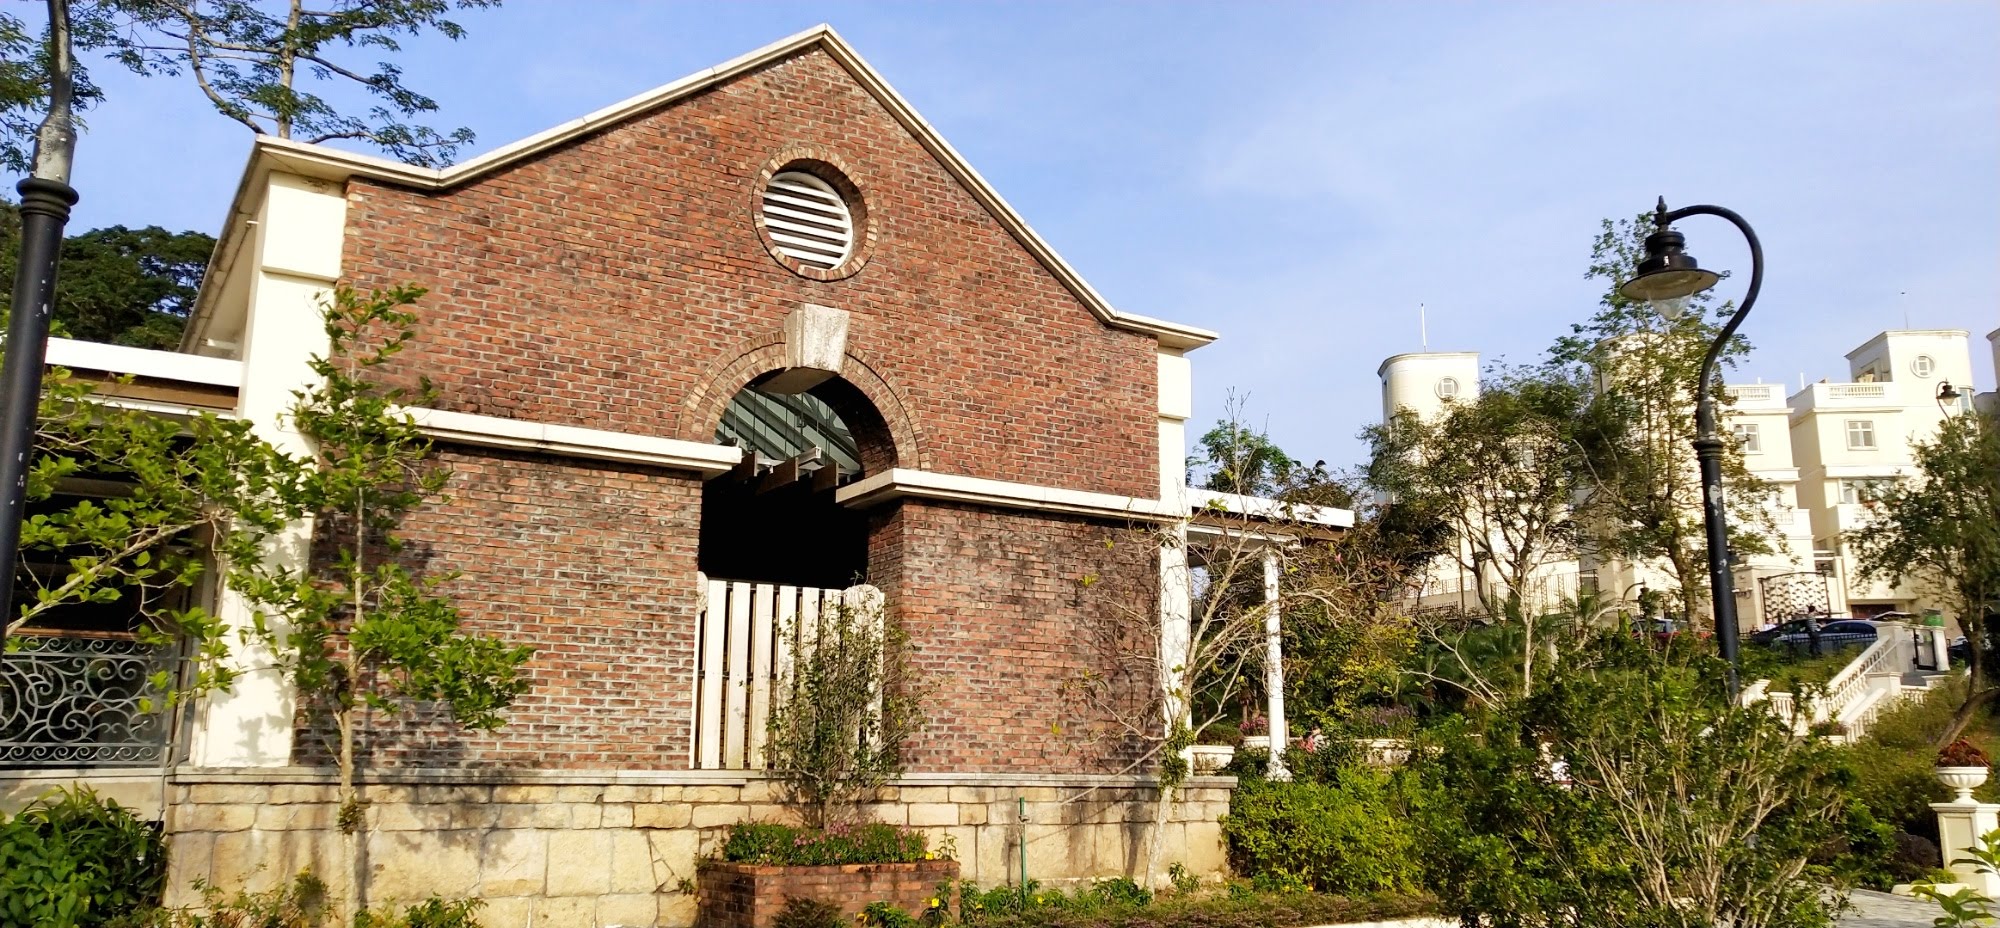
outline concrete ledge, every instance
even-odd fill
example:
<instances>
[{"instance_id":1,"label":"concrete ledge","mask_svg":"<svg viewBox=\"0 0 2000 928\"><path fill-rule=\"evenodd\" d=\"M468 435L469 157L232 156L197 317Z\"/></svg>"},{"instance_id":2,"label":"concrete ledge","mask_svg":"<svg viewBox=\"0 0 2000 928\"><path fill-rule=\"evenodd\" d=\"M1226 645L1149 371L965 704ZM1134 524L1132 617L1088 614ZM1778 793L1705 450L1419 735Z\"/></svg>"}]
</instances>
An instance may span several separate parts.
<instances>
[{"instance_id":1,"label":"concrete ledge","mask_svg":"<svg viewBox=\"0 0 2000 928\"><path fill-rule=\"evenodd\" d=\"M860 480L836 491L836 501L849 507L864 508L904 498L911 498L957 502L1016 509L1146 521L1172 521L1185 518L1187 513L1158 500L1063 489L903 468L896 468Z\"/></svg>"},{"instance_id":2,"label":"concrete ledge","mask_svg":"<svg viewBox=\"0 0 2000 928\"><path fill-rule=\"evenodd\" d=\"M234 389L240 386L243 374L240 361L173 352L60 338L49 338L46 364L78 370L87 370Z\"/></svg>"},{"instance_id":3,"label":"concrete ledge","mask_svg":"<svg viewBox=\"0 0 2000 928\"><path fill-rule=\"evenodd\" d=\"M722 445L425 408L406 409L426 435L438 441L466 445L535 451L568 457L644 464L698 472L708 477L728 471L742 460L742 450Z\"/></svg>"}]
</instances>

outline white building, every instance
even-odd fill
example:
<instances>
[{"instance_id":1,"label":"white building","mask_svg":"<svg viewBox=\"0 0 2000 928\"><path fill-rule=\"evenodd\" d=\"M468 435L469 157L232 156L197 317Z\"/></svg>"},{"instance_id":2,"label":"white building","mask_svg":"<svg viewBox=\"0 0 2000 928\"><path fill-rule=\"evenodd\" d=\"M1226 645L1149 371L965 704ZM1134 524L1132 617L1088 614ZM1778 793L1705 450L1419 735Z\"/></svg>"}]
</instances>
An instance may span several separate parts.
<instances>
[{"instance_id":1,"label":"white building","mask_svg":"<svg viewBox=\"0 0 2000 928\"><path fill-rule=\"evenodd\" d=\"M1881 332L1848 354L1848 381L1811 383L1788 398L1790 442L1799 473L1799 506L1809 513L1815 558L1831 572L1831 609L1837 614L1870 615L1893 611L1916 612L1928 605L1919 591L1908 585L1861 579L1857 563L1841 536L1859 527L1870 517L1871 503L1882 487L1915 474L1913 445L1934 438L1945 415L1970 410L1973 384L1969 333L1964 330L1894 330ZM1946 381L1962 394L1954 403L1942 403L1937 396Z\"/></svg>"},{"instance_id":2,"label":"white building","mask_svg":"<svg viewBox=\"0 0 2000 928\"><path fill-rule=\"evenodd\" d=\"M1742 444L1747 470L1771 485L1769 553L1743 556L1733 568L1740 615L1745 628L1805 611L1860 615L1921 611L1932 604L1911 585L1865 581L1841 537L1868 517L1870 499L1882 484L1914 474L1913 444L1934 437L1944 416L1972 409L1974 388L1969 333L1964 330L1896 330L1881 332L1848 354L1848 382L1813 382L1787 398L1781 383L1730 384L1723 421ZM1387 359L1377 371L1382 383L1385 419L1404 408L1423 416L1435 415L1449 398L1471 399L1479 395L1477 353L1404 353ZM1581 589L1629 599L1640 586L1666 590L1672 582L1655 566L1600 561L1587 557L1548 566L1541 597L1551 606ZM1428 573L1418 607L1477 609L1476 578L1447 556ZM1962 394L1955 402L1941 405L1937 395L1946 381ZM2000 370L2000 329L1986 335ZM1980 403L1994 403L2000 396L1991 390L1979 396Z\"/></svg>"}]
</instances>

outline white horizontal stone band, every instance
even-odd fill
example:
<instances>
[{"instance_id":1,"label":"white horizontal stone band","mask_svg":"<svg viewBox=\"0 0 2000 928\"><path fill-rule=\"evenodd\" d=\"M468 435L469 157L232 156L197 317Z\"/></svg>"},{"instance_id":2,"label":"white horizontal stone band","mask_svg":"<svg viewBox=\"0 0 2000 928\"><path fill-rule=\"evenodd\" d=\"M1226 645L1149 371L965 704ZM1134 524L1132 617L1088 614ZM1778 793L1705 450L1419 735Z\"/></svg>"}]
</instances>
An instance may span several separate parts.
<instances>
[{"instance_id":1,"label":"white horizontal stone band","mask_svg":"<svg viewBox=\"0 0 2000 928\"><path fill-rule=\"evenodd\" d=\"M242 365L240 361L174 352L98 343L62 338L51 338L48 343L47 363L66 368L98 371L219 387L238 388L242 380Z\"/></svg>"},{"instance_id":2,"label":"white horizontal stone band","mask_svg":"<svg viewBox=\"0 0 2000 928\"><path fill-rule=\"evenodd\" d=\"M707 475L721 474L740 463L742 450L722 445L425 408L409 408L409 412L426 435L436 440L476 446L528 450L569 457L643 464L694 471Z\"/></svg>"},{"instance_id":3,"label":"white horizontal stone band","mask_svg":"<svg viewBox=\"0 0 2000 928\"><path fill-rule=\"evenodd\" d=\"M836 502L852 507L863 508L903 498L911 498L970 503L1006 508L1155 521L1184 519L1187 513L1158 500L1056 488L902 468L897 468L862 479L836 491Z\"/></svg>"}]
</instances>

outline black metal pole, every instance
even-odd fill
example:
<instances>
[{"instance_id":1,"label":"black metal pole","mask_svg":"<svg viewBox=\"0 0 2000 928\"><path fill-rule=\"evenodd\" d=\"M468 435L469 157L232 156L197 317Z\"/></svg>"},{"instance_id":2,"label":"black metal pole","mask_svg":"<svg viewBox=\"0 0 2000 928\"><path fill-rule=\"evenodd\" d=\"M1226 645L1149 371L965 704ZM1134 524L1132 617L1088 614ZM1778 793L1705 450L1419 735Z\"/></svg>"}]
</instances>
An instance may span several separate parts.
<instances>
[{"instance_id":1,"label":"black metal pole","mask_svg":"<svg viewBox=\"0 0 2000 928\"><path fill-rule=\"evenodd\" d=\"M21 244L4 355L0 363L0 448L0 494L4 494L4 511L0 511L0 557L5 557L6 575L0 586L0 643L15 613L13 590L25 504L26 482L38 412L59 259L65 227L79 194L68 185L54 180L30 178L20 182Z\"/></svg>"},{"instance_id":2,"label":"black metal pole","mask_svg":"<svg viewBox=\"0 0 2000 928\"><path fill-rule=\"evenodd\" d=\"M1710 215L1729 221L1744 235L1751 251L1751 278L1742 303L1715 338L1706 353L1697 383L1696 425L1697 433L1694 443L1699 463L1702 488L1704 524L1715 631L1722 657L1728 663L1727 680L1730 694L1739 693L1740 653L1739 626L1727 546L1726 498L1721 472L1722 441L1715 420L1712 380L1722 351L1754 305L1761 286L1763 259L1760 240L1746 221L1732 210L1710 205L1698 205L1667 211L1663 201L1655 217L1656 226L1663 230L1678 220L1697 215Z\"/></svg>"}]
</instances>

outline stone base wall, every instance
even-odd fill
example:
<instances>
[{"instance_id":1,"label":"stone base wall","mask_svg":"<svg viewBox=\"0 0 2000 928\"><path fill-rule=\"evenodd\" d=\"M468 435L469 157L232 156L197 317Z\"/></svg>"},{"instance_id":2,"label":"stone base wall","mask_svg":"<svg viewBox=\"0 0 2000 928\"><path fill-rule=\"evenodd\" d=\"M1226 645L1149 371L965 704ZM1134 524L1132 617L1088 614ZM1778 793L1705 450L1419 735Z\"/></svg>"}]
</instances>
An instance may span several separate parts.
<instances>
[{"instance_id":1,"label":"stone base wall","mask_svg":"<svg viewBox=\"0 0 2000 928\"><path fill-rule=\"evenodd\" d=\"M921 914L941 883L958 879L960 868L956 861L927 861L918 863L780 867L716 862L701 869L698 879L699 928L772 928L778 914L792 898L812 899L836 905L850 919L871 902L887 901L912 914Z\"/></svg>"},{"instance_id":2,"label":"stone base wall","mask_svg":"<svg viewBox=\"0 0 2000 928\"><path fill-rule=\"evenodd\" d=\"M183 771L173 776L166 826L172 838L170 901L192 901L188 888L196 877L226 888L266 889L309 866L338 891L358 875L364 902L374 905L421 900L429 895L482 897L488 928L536 926L688 926L694 923L697 860L717 853L729 826L744 821L795 822L770 780L694 773L521 775L499 773L486 782L468 784L466 771L407 772L365 788L368 829L350 838L336 829L336 788L322 770L289 770ZM1136 777L914 776L886 789L865 809L869 818L926 831L933 848L952 848L966 878L990 887L1019 880L1024 838L1027 877L1058 887L1107 876L1141 876L1156 792ZM1161 868L1178 861L1197 874L1217 875L1225 868L1220 825L1234 780L1197 777L1181 792L1165 831ZM341 872L350 840L358 853L357 873Z\"/></svg>"}]
</instances>

